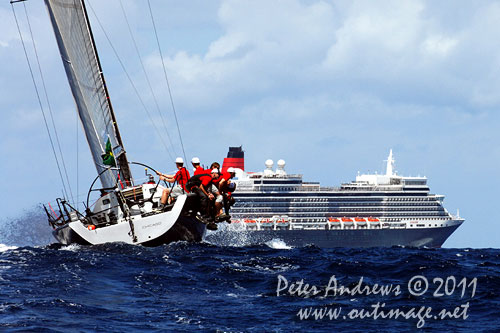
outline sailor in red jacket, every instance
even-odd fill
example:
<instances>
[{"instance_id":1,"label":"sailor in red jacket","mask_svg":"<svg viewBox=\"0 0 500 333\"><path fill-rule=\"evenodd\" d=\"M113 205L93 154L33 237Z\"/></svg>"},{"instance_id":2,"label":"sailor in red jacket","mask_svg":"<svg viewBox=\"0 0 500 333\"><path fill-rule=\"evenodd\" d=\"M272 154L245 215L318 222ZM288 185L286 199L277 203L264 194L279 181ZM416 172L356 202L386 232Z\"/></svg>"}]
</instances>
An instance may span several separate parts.
<instances>
[{"instance_id":1,"label":"sailor in red jacket","mask_svg":"<svg viewBox=\"0 0 500 333\"><path fill-rule=\"evenodd\" d=\"M203 167L201 167L199 158L197 157L193 157L191 161L191 162L193 166L193 175L197 175L202 173L206 173L206 170L203 169Z\"/></svg>"},{"instance_id":2,"label":"sailor in red jacket","mask_svg":"<svg viewBox=\"0 0 500 333\"><path fill-rule=\"evenodd\" d=\"M173 187L171 192L168 188L163 190L162 196L160 201L163 206L168 202L169 204L178 196L187 192L185 186L190 176L189 171L183 166L184 160L179 156L175 161L178 170L175 175L168 175L158 172L157 173L160 177L160 179L172 183L177 182L177 185Z\"/></svg>"},{"instance_id":3,"label":"sailor in red jacket","mask_svg":"<svg viewBox=\"0 0 500 333\"><path fill-rule=\"evenodd\" d=\"M226 172L222 173L218 180L219 186L219 191L223 198L223 205L225 209L225 215L222 211L222 207L220 208L219 217L220 220L225 220L230 223L230 217L229 212L230 206L234 203L234 199L232 198L231 193L235 188L235 184L230 181L235 175L235 168L229 167Z\"/></svg>"},{"instance_id":4,"label":"sailor in red jacket","mask_svg":"<svg viewBox=\"0 0 500 333\"><path fill-rule=\"evenodd\" d=\"M217 228L214 222L213 215L214 199L216 198L212 192L213 182L212 184L213 179L218 178L218 170L214 169L210 174L204 173L199 174L192 177L188 180L187 186L187 190L192 193L196 194L199 200L199 211L201 215L195 217L202 222L207 223L207 228L211 230L216 230Z\"/></svg>"}]
</instances>

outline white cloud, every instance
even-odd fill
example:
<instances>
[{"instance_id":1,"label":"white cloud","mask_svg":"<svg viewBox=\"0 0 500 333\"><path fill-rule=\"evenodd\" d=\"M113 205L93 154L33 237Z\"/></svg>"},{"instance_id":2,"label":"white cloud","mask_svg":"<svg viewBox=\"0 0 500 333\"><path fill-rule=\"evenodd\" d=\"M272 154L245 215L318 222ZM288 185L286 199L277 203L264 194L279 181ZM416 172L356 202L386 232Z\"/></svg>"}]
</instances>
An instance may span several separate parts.
<instances>
[{"instance_id":1,"label":"white cloud","mask_svg":"<svg viewBox=\"0 0 500 333\"><path fill-rule=\"evenodd\" d=\"M422 9L421 3L414 1L393 1L378 3L359 1L346 8L342 16L343 22L342 27L336 31L337 39L336 43L331 46L324 65L329 68L346 70L345 65L350 69L361 62L365 65L359 70L376 65L379 70L386 70L393 66L392 61L401 58L406 58L408 54L412 54L414 42L418 39L422 24L420 16Z\"/></svg>"},{"instance_id":2,"label":"white cloud","mask_svg":"<svg viewBox=\"0 0 500 333\"><path fill-rule=\"evenodd\" d=\"M206 54L188 54L182 51L167 60L168 67L183 101L200 105L218 105L235 95L250 94L264 94L267 90L282 86L282 80L302 72L301 76L310 75L304 67L316 66L315 62L322 58L321 54L326 50L328 40L332 40L335 23L332 6L321 1L307 6L298 1L276 2L254 2L224 1L219 10L219 21L225 33L211 43ZM201 94L206 97L194 100L189 96ZM154 64L159 65L158 59Z\"/></svg>"},{"instance_id":3,"label":"white cloud","mask_svg":"<svg viewBox=\"0 0 500 333\"><path fill-rule=\"evenodd\" d=\"M423 42L423 48L424 52L430 55L434 55L444 57L446 57L450 51L452 51L459 41L455 38L448 38L444 36L432 36L428 38Z\"/></svg>"},{"instance_id":4,"label":"white cloud","mask_svg":"<svg viewBox=\"0 0 500 333\"><path fill-rule=\"evenodd\" d=\"M205 53L190 53L180 50L166 60L178 101L185 104L188 109L219 108L226 103L238 103L242 97L265 98L268 91L305 94L313 90L325 93L343 91L349 93L354 89L369 93L374 92L389 100L417 93L418 97L425 96L424 103L467 103L471 105L492 105L498 102L500 92L487 87L497 87L498 76L488 75L484 85L478 84L479 76L464 77L462 66L468 66L464 62L469 61L474 69L480 67L489 73L499 66L490 55L479 54L474 50L485 47L497 54L497 47L483 45L487 37L478 35L491 32L498 23L497 4L478 4L453 31L441 22L441 17L432 10L433 3L422 1L390 1L374 3L370 1L339 2L334 4L322 1L309 2L291 1L259 2L223 1L218 12L218 20L223 34L212 41ZM159 72L160 61L155 56L150 63L154 71ZM486 23L479 13L488 11Z\"/></svg>"}]
</instances>

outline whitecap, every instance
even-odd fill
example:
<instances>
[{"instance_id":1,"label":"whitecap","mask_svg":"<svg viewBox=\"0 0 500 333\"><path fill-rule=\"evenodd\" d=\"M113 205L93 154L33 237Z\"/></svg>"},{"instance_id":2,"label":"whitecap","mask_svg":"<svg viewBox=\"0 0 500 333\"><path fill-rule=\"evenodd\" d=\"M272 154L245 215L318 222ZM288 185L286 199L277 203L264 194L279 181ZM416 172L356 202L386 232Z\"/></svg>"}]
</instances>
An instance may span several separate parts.
<instances>
[{"instance_id":1,"label":"whitecap","mask_svg":"<svg viewBox=\"0 0 500 333\"><path fill-rule=\"evenodd\" d=\"M80 250L80 245L76 244L72 244L65 246L61 247L61 250L76 252L79 250Z\"/></svg>"},{"instance_id":2,"label":"whitecap","mask_svg":"<svg viewBox=\"0 0 500 333\"><path fill-rule=\"evenodd\" d=\"M0 244L0 252L3 252L14 249L16 249L19 247L13 246L9 246L4 244Z\"/></svg>"},{"instance_id":3,"label":"whitecap","mask_svg":"<svg viewBox=\"0 0 500 333\"><path fill-rule=\"evenodd\" d=\"M287 245L285 242L279 239L272 239L272 240L265 243L265 244L271 248L276 249L292 249L292 247Z\"/></svg>"}]
</instances>

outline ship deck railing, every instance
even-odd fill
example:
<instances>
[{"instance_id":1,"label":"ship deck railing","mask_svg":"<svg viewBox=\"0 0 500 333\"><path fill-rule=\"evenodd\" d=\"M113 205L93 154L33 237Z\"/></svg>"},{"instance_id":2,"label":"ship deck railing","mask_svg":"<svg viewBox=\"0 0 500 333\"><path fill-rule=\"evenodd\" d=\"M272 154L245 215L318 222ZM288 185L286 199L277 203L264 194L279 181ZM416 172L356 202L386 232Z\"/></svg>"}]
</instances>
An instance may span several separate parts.
<instances>
[{"instance_id":1,"label":"ship deck railing","mask_svg":"<svg viewBox=\"0 0 500 333\"><path fill-rule=\"evenodd\" d=\"M388 229L404 229L408 228L407 223L403 222L382 222L375 224L365 223L367 224L361 224L354 222L352 224L348 224L342 223L338 225L329 225L328 222L304 223L291 222L291 223L286 225L286 229L293 230L347 230ZM263 230L270 229L278 229L274 226L276 225L264 227L258 223L246 226L247 228Z\"/></svg>"},{"instance_id":2,"label":"ship deck railing","mask_svg":"<svg viewBox=\"0 0 500 333\"><path fill-rule=\"evenodd\" d=\"M353 188L310 186L298 186L291 190L280 190L283 192L288 192L292 193L297 192L340 192L338 191L347 192L361 192L365 191L374 192L391 192L422 193L422 192L426 193L430 192L426 189L418 190L406 190L402 187L397 188L391 187L377 187L375 186L371 187ZM271 192L282 187L287 188L294 187L288 184L281 186L275 184L263 185L248 185L238 184L236 192L241 191L257 192L266 189L266 187L272 188Z\"/></svg>"}]
</instances>

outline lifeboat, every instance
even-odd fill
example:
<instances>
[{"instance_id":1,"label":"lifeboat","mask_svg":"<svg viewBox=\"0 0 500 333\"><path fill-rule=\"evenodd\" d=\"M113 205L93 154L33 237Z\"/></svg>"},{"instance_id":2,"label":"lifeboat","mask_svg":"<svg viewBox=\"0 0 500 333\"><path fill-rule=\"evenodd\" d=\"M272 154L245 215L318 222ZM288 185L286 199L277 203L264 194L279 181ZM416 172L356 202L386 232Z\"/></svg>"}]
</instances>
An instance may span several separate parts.
<instances>
[{"instance_id":1,"label":"lifeboat","mask_svg":"<svg viewBox=\"0 0 500 333\"><path fill-rule=\"evenodd\" d=\"M354 219L356 223L359 227L366 227L367 225L366 219L364 218L357 217Z\"/></svg>"},{"instance_id":2,"label":"lifeboat","mask_svg":"<svg viewBox=\"0 0 500 333\"><path fill-rule=\"evenodd\" d=\"M287 218L277 218L276 221L277 226L288 226L289 224L289 222Z\"/></svg>"},{"instance_id":3,"label":"lifeboat","mask_svg":"<svg viewBox=\"0 0 500 333\"><path fill-rule=\"evenodd\" d=\"M337 229L341 227L340 219L331 217L329 218L328 219L328 226L331 228Z\"/></svg>"},{"instance_id":4,"label":"lifeboat","mask_svg":"<svg viewBox=\"0 0 500 333\"><path fill-rule=\"evenodd\" d=\"M332 227L336 227L336 228L341 226L340 219L336 218L334 218L330 217L329 219L328 217L328 224Z\"/></svg>"},{"instance_id":5,"label":"lifeboat","mask_svg":"<svg viewBox=\"0 0 500 333\"><path fill-rule=\"evenodd\" d=\"M377 218L369 217L368 220L370 226L380 228L380 220Z\"/></svg>"},{"instance_id":6,"label":"lifeboat","mask_svg":"<svg viewBox=\"0 0 500 333\"><path fill-rule=\"evenodd\" d=\"M350 227L350 228L354 227L354 222L352 218L348 218L344 217L345 218L341 218L342 223L344 226L345 227Z\"/></svg>"},{"instance_id":7,"label":"lifeboat","mask_svg":"<svg viewBox=\"0 0 500 333\"><path fill-rule=\"evenodd\" d=\"M246 229L248 230L252 230L257 229L257 221L254 219L244 219L243 221Z\"/></svg>"},{"instance_id":8,"label":"lifeboat","mask_svg":"<svg viewBox=\"0 0 500 333\"><path fill-rule=\"evenodd\" d=\"M260 225L262 229L267 229L271 228L271 230L274 226L274 220L272 219L267 218L263 218L261 219L260 220Z\"/></svg>"}]
</instances>

